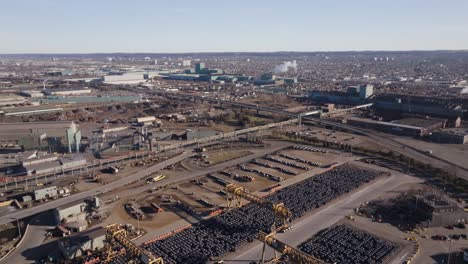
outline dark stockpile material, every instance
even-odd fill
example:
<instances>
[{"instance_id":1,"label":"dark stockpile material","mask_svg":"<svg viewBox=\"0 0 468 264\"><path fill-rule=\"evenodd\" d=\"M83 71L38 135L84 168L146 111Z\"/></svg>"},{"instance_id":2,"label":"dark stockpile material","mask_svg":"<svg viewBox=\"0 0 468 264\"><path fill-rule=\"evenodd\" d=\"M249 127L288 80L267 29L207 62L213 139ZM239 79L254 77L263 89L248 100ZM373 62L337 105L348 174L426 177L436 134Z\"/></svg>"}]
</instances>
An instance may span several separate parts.
<instances>
[{"instance_id":1,"label":"dark stockpile material","mask_svg":"<svg viewBox=\"0 0 468 264\"><path fill-rule=\"evenodd\" d=\"M345 225L339 225L321 231L312 238L299 246L300 250L318 258L323 260L328 263L353 264L372 264L385 263L392 254L397 251L398 246L370 234Z\"/></svg>"},{"instance_id":2,"label":"dark stockpile material","mask_svg":"<svg viewBox=\"0 0 468 264\"><path fill-rule=\"evenodd\" d=\"M154 242L146 246L146 248L164 259L165 263L174 264L190 263L194 264L204 263L213 258L218 258L227 252L236 250L239 245L254 240L260 230L268 232L275 220L272 212L255 204L249 204L241 208L233 210L199 223L192 227L163 240ZM292 221L313 210L373 179L380 173L349 165L343 165L280 190L265 198L274 202L283 202L293 213Z\"/></svg>"}]
</instances>

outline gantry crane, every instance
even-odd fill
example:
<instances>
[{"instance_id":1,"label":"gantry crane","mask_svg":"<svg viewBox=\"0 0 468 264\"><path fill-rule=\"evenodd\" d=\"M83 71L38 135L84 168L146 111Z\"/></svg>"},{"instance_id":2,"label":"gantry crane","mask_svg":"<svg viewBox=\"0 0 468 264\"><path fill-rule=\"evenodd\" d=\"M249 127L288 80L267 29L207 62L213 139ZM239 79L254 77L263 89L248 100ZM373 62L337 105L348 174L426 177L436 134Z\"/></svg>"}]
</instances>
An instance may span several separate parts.
<instances>
[{"instance_id":1,"label":"gantry crane","mask_svg":"<svg viewBox=\"0 0 468 264\"><path fill-rule=\"evenodd\" d=\"M126 230L122 228L119 224L113 224L106 227L106 233L109 238L114 239L118 242L129 252L130 256L134 258L137 257L145 264L164 264L162 257L155 257L149 252L139 247L127 238L127 234Z\"/></svg>"},{"instance_id":2,"label":"gantry crane","mask_svg":"<svg viewBox=\"0 0 468 264\"><path fill-rule=\"evenodd\" d=\"M282 203L274 203L265 199L259 197L249 192L245 188L237 186L233 184L228 184L225 188L226 192L228 193L227 200L228 207L231 208L232 202L235 201L237 202L236 206L239 207L241 204L241 198L251 202L259 205L262 207L272 210L276 217L282 221L282 226L279 228L286 228L292 216L292 212Z\"/></svg>"},{"instance_id":3,"label":"gantry crane","mask_svg":"<svg viewBox=\"0 0 468 264\"><path fill-rule=\"evenodd\" d=\"M260 263L264 264L265 250L267 245L275 250L275 258L268 263L274 263L279 260L280 260L281 256L279 257L276 256L276 250L283 256L288 257L290 263L295 264L326 264L325 262L314 257L297 249L282 242L276 239L275 236L276 232L273 231L272 233L268 234L260 230L258 237L259 240L263 242L262 259L261 257Z\"/></svg>"}]
</instances>

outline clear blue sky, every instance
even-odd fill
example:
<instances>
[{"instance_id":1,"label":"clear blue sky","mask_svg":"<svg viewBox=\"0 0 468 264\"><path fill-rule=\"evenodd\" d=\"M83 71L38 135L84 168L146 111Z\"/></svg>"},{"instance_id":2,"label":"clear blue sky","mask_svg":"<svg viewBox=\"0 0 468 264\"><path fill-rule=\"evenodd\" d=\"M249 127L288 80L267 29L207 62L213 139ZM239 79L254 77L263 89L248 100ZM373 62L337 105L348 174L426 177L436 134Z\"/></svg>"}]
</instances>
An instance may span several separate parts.
<instances>
[{"instance_id":1,"label":"clear blue sky","mask_svg":"<svg viewBox=\"0 0 468 264\"><path fill-rule=\"evenodd\" d=\"M468 1L464 0L0 0L0 53L79 53L102 52L198 52L221 51L325 51L348 50L395 50L468 49Z\"/></svg>"}]
</instances>

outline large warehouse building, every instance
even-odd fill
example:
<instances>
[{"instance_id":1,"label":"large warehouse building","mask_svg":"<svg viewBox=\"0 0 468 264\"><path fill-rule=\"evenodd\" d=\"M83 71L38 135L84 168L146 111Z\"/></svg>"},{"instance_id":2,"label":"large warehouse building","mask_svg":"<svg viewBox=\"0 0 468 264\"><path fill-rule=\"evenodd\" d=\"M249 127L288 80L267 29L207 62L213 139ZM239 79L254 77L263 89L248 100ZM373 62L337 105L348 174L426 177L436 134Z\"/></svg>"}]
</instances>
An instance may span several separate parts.
<instances>
[{"instance_id":1,"label":"large warehouse building","mask_svg":"<svg viewBox=\"0 0 468 264\"><path fill-rule=\"evenodd\" d=\"M406 136L419 137L423 136L428 135L433 131L437 129L445 127L446 120L433 120L417 119L413 118L403 119L391 122L386 122L369 119L355 117L351 117L346 120L347 124L354 126L377 130L382 132Z\"/></svg>"}]
</instances>

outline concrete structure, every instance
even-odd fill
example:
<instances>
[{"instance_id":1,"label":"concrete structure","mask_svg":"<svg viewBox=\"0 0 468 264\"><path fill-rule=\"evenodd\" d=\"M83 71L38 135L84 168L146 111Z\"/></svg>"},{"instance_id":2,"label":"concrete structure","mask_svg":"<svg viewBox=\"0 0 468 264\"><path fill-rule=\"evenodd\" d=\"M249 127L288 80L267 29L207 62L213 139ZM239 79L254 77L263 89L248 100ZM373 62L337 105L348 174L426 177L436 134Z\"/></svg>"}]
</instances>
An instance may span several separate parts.
<instances>
[{"instance_id":1,"label":"concrete structure","mask_svg":"<svg viewBox=\"0 0 468 264\"><path fill-rule=\"evenodd\" d=\"M58 196L58 190L56 186L51 186L46 188L35 190L34 193L34 199L37 200L47 199Z\"/></svg>"},{"instance_id":2,"label":"concrete structure","mask_svg":"<svg viewBox=\"0 0 468 264\"><path fill-rule=\"evenodd\" d=\"M61 239L58 243L58 247L61 253L65 259L73 259L83 255L85 251L90 250L97 250L102 249L105 245L106 232L105 228L101 227L97 227L87 231L68 237Z\"/></svg>"},{"instance_id":3,"label":"concrete structure","mask_svg":"<svg viewBox=\"0 0 468 264\"><path fill-rule=\"evenodd\" d=\"M77 130L77 128L76 126L72 126L66 130L66 139L68 150L69 153L73 152L73 151L77 153L79 152L81 144L81 131Z\"/></svg>"},{"instance_id":4,"label":"concrete structure","mask_svg":"<svg viewBox=\"0 0 468 264\"><path fill-rule=\"evenodd\" d=\"M417 195L416 198L419 202L418 210L422 213L428 215L430 219L426 224L429 227L446 226L455 225L459 223L466 223L468 220L468 214L464 210L457 206L457 204L442 196L433 194Z\"/></svg>"}]
</instances>

